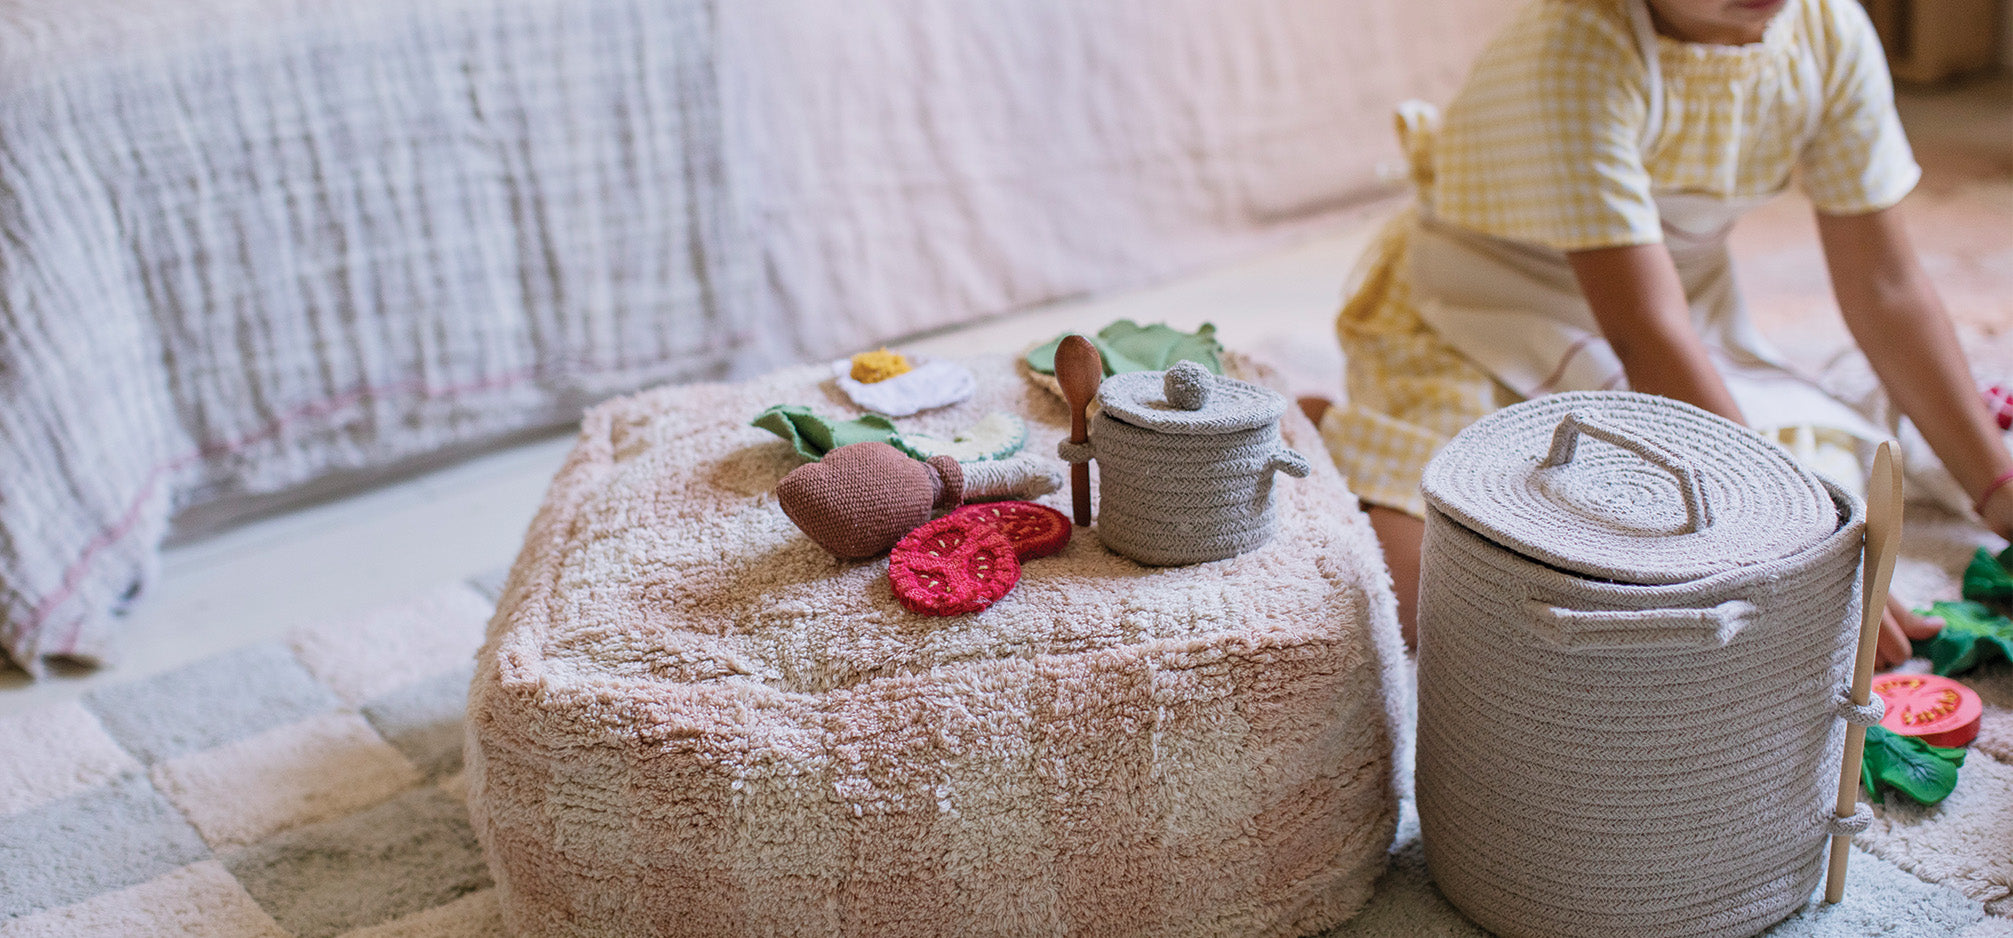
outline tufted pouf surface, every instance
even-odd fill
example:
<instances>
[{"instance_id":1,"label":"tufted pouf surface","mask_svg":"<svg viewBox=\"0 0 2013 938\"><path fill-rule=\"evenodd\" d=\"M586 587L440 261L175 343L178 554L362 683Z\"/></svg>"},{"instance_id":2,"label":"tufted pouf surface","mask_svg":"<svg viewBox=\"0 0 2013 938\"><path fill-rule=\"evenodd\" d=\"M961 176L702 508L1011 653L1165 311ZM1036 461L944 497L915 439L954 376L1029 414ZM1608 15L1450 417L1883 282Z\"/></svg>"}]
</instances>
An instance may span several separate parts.
<instances>
[{"instance_id":1,"label":"tufted pouf surface","mask_svg":"<svg viewBox=\"0 0 2013 938\"><path fill-rule=\"evenodd\" d=\"M984 613L942 619L905 612L889 590L885 560L837 561L787 520L771 489L799 461L785 442L746 423L768 405L800 402L834 418L856 415L813 365L745 383L662 388L596 407L531 526L482 650L470 696L467 751L470 807L509 925L519 936L1304 935L1336 925L1362 906L1382 869L1395 824L1393 717L1407 699L1393 602L1373 538L1342 481L1324 459L1308 478L1277 487L1278 534L1267 546L1228 560L1152 569L1115 556L1082 530L1059 555L1027 561L1018 586ZM998 357L971 360L981 391L965 404L900 420L903 430L946 436L999 409L1028 418L1030 451L1052 454L1068 423L1062 403ZM1295 412L1283 427L1288 445L1319 452L1313 428Z\"/></svg>"}]
</instances>

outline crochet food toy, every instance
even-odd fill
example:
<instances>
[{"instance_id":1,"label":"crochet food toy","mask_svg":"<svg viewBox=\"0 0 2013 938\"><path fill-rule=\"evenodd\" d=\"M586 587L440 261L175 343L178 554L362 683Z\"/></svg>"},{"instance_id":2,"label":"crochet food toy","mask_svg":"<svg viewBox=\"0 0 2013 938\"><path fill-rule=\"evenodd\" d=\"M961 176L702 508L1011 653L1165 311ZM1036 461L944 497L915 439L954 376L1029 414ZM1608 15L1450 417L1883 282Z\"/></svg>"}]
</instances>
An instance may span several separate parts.
<instances>
[{"instance_id":1,"label":"crochet food toy","mask_svg":"<svg viewBox=\"0 0 2013 938\"><path fill-rule=\"evenodd\" d=\"M947 455L961 462L1006 459L1021 450L1026 440L1026 424L1019 416L1002 411L995 411L981 418L970 427L955 433L948 439L919 433L904 434L908 448L926 457L937 455Z\"/></svg>"},{"instance_id":2,"label":"crochet food toy","mask_svg":"<svg viewBox=\"0 0 2013 938\"><path fill-rule=\"evenodd\" d=\"M925 523L902 538L891 551L888 574L896 596L904 607L916 613L944 616L968 614L984 610L1013 588L1021 573L1015 547L1006 535L979 517L953 514Z\"/></svg>"},{"instance_id":3,"label":"crochet food toy","mask_svg":"<svg viewBox=\"0 0 2013 938\"><path fill-rule=\"evenodd\" d=\"M955 510L949 517L986 524L998 530L1008 538L1018 559L1023 561L1048 556L1060 551L1069 541L1072 531L1070 519L1058 510L1032 502L1014 500L986 502L968 505Z\"/></svg>"},{"instance_id":4,"label":"crochet food toy","mask_svg":"<svg viewBox=\"0 0 2013 938\"><path fill-rule=\"evenodd\" d=\"M880 414L869 413L854 419L839 420L820 416L804 405L780 404L765 409L751 421L751 426L767 430L788 441L801 457L807 460L819 460L833 450L855 443L873 441L883 442L919 459L928 458L907 445L892 420Z\"/></svg>"},{"instance_id":5,"label":"crochet food toy","mask_svg":"<svg viewBox=\"0 0 2013 938\"><path fill-rule=\"evenodd\" d=\"M851 357L850 375L853 380L866 384L876 383L911 371L912 367L904 355L883 347L875 351L859 353Z\"/></svg>"},{"instance_id":6,"label":"crochet food toy","mask_svg":"<svg viewBox=\"0 0 2013 938\"><path fill-rule=\"evenodd\" d=\"M898 417L955 404L969 398L977 389L976 377L968 367L955 361L941 360L910 362L902 360L903 370L896 372L884 362L870 365L864 371L871 380L861 378L862 369L857 356L853 359L833 362L834 382L837 388L863 410ZM889 356L901 357L890 351Z\"/></svg>"},{"instance_id":7,"label":"crochet food toy","mask_svg":"<svg viewBox=\"0 0 2013 938\"><path fill-rule=\"evenodd\" d=\"M776 496L786 515L815 542L842 559L866 559L887 552L901 537L940 511L957 507L966 499L995 499L1036 496L1057 490L1061 472L1056 464L1027 456L962 465L948 456L934 456L925 462L913 459L886 442L868 441L839 447L825 454L822 460L797 467L777 483Z\"/></svg>"},{"instance_id":8,"label":"crochet food toy","mask_svg":"<svg viewBox=\"0 0 2013 938\"><path fill-rule=\"evenodd\" d=\"M1195 361L1214 374L1222 374L1221 356L1224 350L1215 337L1214 324L1204 323L1193 333L1184 333L1160 323L1142 326L1128 319L1119 319L1099 330L1096 335L1087 338L1100 354L1105 377L1127 372L1164 370L1183 360ZM1035 373L1051 375L1055 374L1055 353L1069 332L1025 353L1025 363Z\"/></svg>"},{"instance_id":9,"label":"crochet food toy","mask_svg":"<svg viewBox=\"0 0 2013 938\"><path fill-rule=\"evenodd\" d=\"M937 509L957 506L962 500L963 474L955 460L940 456L923 463L910 458L889 444L872 441L841 446L827 453L822 460L797 467L777 483L776 496L786 515L811 539L841 559L862 559L877 556L892 547L902 536L928 520Z\"/></svg>"}]
</instances>

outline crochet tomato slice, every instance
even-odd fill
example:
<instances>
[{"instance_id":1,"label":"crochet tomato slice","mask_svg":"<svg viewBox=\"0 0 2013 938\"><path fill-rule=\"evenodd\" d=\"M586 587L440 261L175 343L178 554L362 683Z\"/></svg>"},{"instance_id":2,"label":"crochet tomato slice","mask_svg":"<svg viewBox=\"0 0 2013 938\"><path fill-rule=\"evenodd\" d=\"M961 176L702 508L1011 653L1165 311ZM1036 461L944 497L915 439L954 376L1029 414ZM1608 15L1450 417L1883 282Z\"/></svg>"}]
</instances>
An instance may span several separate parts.
<instances>
[{"instance_id":1,"label":"crochet tomato slice","mask_svg":"<svg viewBox=\"0 0 2013 938\"><path fill-rule=\"evenodd\" d=\"M982 521L953 514L925 523L905 535L890 552L889 575L896 596L905 608L921 614L947 616L981 612L1007 593L1017 583L1021 569L1013 546L1006 535Z\"/></svg>"},{"instance_id":2,"label":"crochet tomato slice","mask_svg":"<svg viewBox=\"0 0 2013 938\"><path fill-rule=\"evenodd\" d=\"M1023 561L1051 555L1061 550L1068 543L1073 528L1068 517L1056 509L1030 502L1009 500L968 504L954 511L948 516L975 520L990 525L1005 535L1011 543L1018 559Z\"/></svg>"},{"instance_id":3,"label":"crochet tomato slice","mask_svg":"<svg viewBox=\"0 0 2013 938\"><path fill-rule=\"evenodd\" d=\"M1882 674L1873 679L1872 690L1883 698L1888 709L1880 725L1897 734L1917 737L1934 746L1952 748L1969 744L1979 732L1983 704L1975 692L1957 681L1930 674Z\"/></svg>"}]
</instances>

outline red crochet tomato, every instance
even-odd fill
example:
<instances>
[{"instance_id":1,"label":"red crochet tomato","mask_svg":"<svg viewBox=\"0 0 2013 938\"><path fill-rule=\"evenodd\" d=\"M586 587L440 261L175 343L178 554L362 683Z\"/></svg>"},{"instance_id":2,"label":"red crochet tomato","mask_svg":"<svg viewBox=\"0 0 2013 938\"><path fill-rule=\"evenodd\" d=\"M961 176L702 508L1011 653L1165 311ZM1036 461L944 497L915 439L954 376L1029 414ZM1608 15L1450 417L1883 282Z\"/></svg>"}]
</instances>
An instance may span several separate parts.
<instances>
[{"instance_id":1,"label":"red crochet tomato","mask_svg":"<svg viewBox=\"0 0 2013 938\"><path fill-rule=\"evenodd\" d=\"M1019 579L1020 565L1008 537L985 522L952 514L926 523L906 534L890 552L889 577L901 605L917 613L946 616L979 612L1010 591Z\"/></svg>"},{"instance_id":2,"label":"red crochet tomato","mask_svg":"<svg viewBox=\"0 0 2013 938\"><path fill-rule=\"evenodd\" d=\"M981 521L1004 533L1012 544L1018 560L1022 561L1051 555L1061 550L1068 542L1073 531L1069 518L1056 509L1030 502L1009 500L968 504L952 512L949 516Z\"/></svg>"},{"instance_id":3,"label":"red crochet tomato","mask_svg":"<svg viewBox=\"0 0 2013 938\"><path fill-rule=\"evenodd\" d=\"M1886 702L1887 712L1880 725L1897 734L1919 737L1934 746L1957 747L1971 742L1979 732L1982 704L1978 694L1959 682L1935 675L1921 674L1883 674L1873 678L1872 689Z\"/></svg>"}]
</instances>

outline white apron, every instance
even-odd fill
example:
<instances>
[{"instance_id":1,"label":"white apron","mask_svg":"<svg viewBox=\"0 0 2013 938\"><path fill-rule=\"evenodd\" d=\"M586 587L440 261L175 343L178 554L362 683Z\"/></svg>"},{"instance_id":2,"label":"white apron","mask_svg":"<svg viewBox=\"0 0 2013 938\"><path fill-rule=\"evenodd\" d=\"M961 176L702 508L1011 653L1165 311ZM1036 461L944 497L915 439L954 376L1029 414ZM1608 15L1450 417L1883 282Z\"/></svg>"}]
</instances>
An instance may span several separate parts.
<instances>
[{"instance_id":1,"label":"white apron","mask_svg":"<svg viewBox=\"0 0 2013 938\"><path fill-rule=\"evenodd\" d=\"M1622 365L1600 332L1564 253L1463 230L1434 220L1427 187L1422 184L1417 226L1410 243L1409 274L1422 319L1452 346L1516 393L1528 399L1559 391L1627 388ZM1850 438L1842 441L1855 450L1893 436L1798 374L1752 325L1733 279L1726 238L1734 221L1770 196L1743 199L1677 192L1654 195L1665 238L1701 338L1751 427L1779 437L1786 428L1813 428ZM1655 35L1643 0L1630 0L1638 43L1647 65L1648 113L1641 148L1647 155L1661 128L1663 91ZM1417 177L1424 175L1437 116L1430 106L1410 101L1399 110L1400 133ZM1804 138L1816 131L1820 106L1810 101ZM1860 472L1823 466L1854 488ZM1809 80L1804 88L1822 88L1822 81Z\"/></svg>"}]
</instances>

